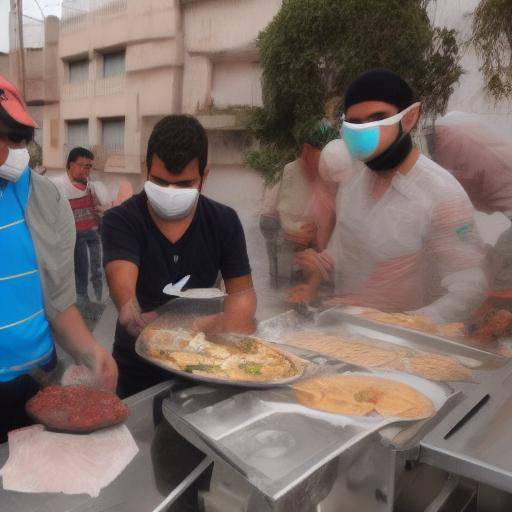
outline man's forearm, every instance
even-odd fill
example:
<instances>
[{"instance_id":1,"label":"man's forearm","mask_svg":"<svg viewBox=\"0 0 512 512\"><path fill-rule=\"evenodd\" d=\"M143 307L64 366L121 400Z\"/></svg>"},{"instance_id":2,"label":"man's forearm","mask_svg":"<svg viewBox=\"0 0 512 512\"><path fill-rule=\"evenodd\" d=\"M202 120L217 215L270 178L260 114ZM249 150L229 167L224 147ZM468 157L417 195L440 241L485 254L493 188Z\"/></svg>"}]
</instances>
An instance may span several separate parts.
<instances>
[{"instance_id":1,"label":"man's forearm","mask_svg":"<svg viewBox=\"0 0 512 512\"><path fill-rule=\"evenodd\" d=\"M131 287L120 285L113 285L108 281L110 296L116 307L119 312L123 306L136 298L135 292Z\"/></svg>"},{"instance_id":2,"label":"man's forearm","mask_svg":"<svg viewBox=\"0 0 512 512\"><path fill-rule=\"evenodd\" d=\"M85 323L76 306L72 305L49 321L56 335L56 341L65 352L72 356L76 363L84 363L89 354L96 344L95 340Z\"/></svg>"},{"instance_id":3,"label":"man's forearm","mask_svg":"<svg viewBox=\"0 0 512 512\"><path fill-rule=\"evenodd\" d=\"M64 351L73 357L75 363L85 366L91 370L95 377L97 386L114 391L116 386L118 372L116 364L110 353L96 341L83 320L76 306L73 305L49 321L56 335L56 341Z\"/></svg>"},{"instance_id":4,"label":"man's forearm","mask_svg":"<svg viewBox=\"0 0 512 512\"><path fill-rule=\"evenodd\" d=\"M257 298L254 289L238 292L227 296L224 303L224 314L226 326L230 331L247 333L255 331L255 317L257 306Z\"/></svg>"},{"instance_id":5,"label":"man's forearm","mask_svg":"<svg viewBox=\"0 0 512 512\"><path fill-rule=\"evenodd\" d=\"M107 264L106 269L106 274L107 282L109 287L110 295L118 311L120 311L122 307L136 298L136 282L138 273L138 269L135 265L121 261L114 261Z\"/></svg>"}]
</instances>

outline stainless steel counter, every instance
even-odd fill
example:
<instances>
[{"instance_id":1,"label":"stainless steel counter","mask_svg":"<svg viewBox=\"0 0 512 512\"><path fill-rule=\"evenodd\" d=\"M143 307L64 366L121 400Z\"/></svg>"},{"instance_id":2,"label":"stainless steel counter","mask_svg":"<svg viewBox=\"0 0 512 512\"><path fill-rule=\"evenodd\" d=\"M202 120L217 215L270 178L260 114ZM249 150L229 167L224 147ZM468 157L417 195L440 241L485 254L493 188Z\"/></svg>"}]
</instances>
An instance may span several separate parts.
<instances>
[{"instance_id":1,"label":"stainless steel counter","mask_svg":"<svg viewBox=\"0 0 512 512\"><path fill-rule=\"evenodd\" d=\"M204 459L204 455L176 434L165 421L154 427L154 413L160 418L160 400L154 398L169 395L170 381L153 387L129 398L125 401L132 411L126 424L133 436L140 452L116 480L101 491L100 495L94 499L86 495L42 494L34 494L11 492L0 489L0 511L6 512L143 512L155 510ZM161 509L183 512L197 510L195 502L197 491L191 496L184 496L180 502ZM8 458L8 444L0 445L0 468Z\"/></svg>"},{"instance_id":2,"label":"stainless steel counter","mask_svg":"<svg viewBox=\"0 0 512 512\"><path fill-rule=\"evenodd\" d=\"M479 387L462 403L458 406L435 428L424 437L420 445L420 460L428 464L511 493L512 492L512 363L511 361L495 380Z\"/></svg>"}]
</instances>

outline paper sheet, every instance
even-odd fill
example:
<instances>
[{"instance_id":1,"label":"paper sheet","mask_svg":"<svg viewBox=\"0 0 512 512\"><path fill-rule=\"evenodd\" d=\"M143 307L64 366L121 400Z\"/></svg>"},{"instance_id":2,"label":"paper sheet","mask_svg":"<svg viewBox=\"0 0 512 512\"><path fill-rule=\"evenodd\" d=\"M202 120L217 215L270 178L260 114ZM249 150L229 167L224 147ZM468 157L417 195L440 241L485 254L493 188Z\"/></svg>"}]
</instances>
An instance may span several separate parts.
<instances>
[{"instance_id":1,"label":"paper sheet","mask_svg":"<svg viewBox=\"0 0 512 512\"><path fill-rule=\"evenodd\" d=\"M9 448L9 457L1 472L4 490L33 493L53 493L78 494L85 493L97 498L101 489L109 485L127 466L138 452L138 448L128 428L123 425L106 429L87 435L62 434L45 431L43 425L36 425L10 432L8 436Z\"/></svg>"}]
</instances>

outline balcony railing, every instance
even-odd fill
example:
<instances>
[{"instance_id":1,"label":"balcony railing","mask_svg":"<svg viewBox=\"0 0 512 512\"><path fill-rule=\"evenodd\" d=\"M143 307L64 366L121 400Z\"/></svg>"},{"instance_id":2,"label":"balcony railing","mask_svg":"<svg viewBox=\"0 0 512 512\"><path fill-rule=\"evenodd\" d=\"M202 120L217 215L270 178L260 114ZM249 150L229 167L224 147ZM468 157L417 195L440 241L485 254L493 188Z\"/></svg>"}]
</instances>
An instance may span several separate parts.
<instances>
[{"instance_id":1,"label":"balcony railing","mask_svg":"<svg viewBox=\"0 0 512 512\"><path fill-rule=\"evenodd\" d=\"M94 94L97 96L105 96L122 93L125 87L125 76L126 75L122 74L109 77L101 78L95 81Z\"/></svg>"},{"instance_id":2,"label":"balcony railing","mask_svg":"<svg viewBox=\"0 0 512 512\"><path fill-rule=\"evenodd\" d=\"M62 17L60 25L61 32L66 33L80 31L85 29L88 23L105 20L118 15L124 14L127 10L128 4L128 0L64 0L62 4Z\"/></svg>"},{"instance_id":3,"label":"balcony railing","mask_svg":"<svg viewBox=\"0 0 512 512\"><path fill-rule=\"evenodd\" d=\"M123 172L125 165L124 145L120 144L121 145L95 145L92 149L95 157L94 168L98 170L109 171L113 171L118 170L119 172Z\"/></svg>"},{"instance_id":4,"label":"balcony railing","mask_svg":"<svg viewBox=\"0 0 512 512\"><path fill-rule=\"evenodd\" d=\"M93 89L93 85L94 85L92 81L87 80L87 81L72 83L66 83L62 84L61 89L61 99L66 100L71 100L85 98L91 96Z\"/></svg>"},{"instance_id":5,"label":"balcony railing","mask_svg":"<svg viewBox=\"0 0 512 512\"><path fill-rule=\"evenodd\" d=\"M72 100L86 98L93 96L106 96L123 93L125 86L125 74L102 78L95 80L89 80L81 82L71 83L66 83L62 84L61 93L61 100Z\"/></svg>"}]
</instances>

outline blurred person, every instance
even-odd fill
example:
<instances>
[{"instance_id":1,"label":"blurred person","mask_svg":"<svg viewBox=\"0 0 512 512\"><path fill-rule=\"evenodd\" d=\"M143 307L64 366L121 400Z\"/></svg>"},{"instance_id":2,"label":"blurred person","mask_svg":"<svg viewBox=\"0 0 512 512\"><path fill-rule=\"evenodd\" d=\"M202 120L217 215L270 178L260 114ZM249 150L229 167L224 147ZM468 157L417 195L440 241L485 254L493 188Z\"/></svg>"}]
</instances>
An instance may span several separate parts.
<instances>
[{"instance_id":1,"label":"blurred person","mask_svg":"<svg viewBox=\"0 0 512 512\"><path fill-rule=\"evenodd\" d=\"M66 165L66 173L53 180L63 196L68 199L75 219L76 234L75 255L75 275L78 304L81 306L89 303L88 289L89 275L97 302L101 302L103 291L103 279L101 261L100 217L104 211L113 205L105 186L101 183L90 179L90 174L93 167L94 157L93 153L84 147L75 147L69 153Z\"/></svg>"},{"instance_id":2,"label":"blurred person","mask_svg":"<svg viewBox=\"0 0 512 512\"><path fill-rule=\"evenodd\" d=\"M500 212L512 221L512 144L510 139L491 125L483 121L479 115L453 111L436 120L434 132L431 141L431 151L434 160L454 175L461 184L477 210L489 214ZM512 226L500 236L494 248L494 289L512 289Z\"/></svg>"},{"instance_id":3,"label":"blurred person","mask_svg":"<svg viewBox=\"0 0 512 512\"><path fill-rule=\"evenodd\" d=\"M266 240L272 278L276 285L281 277L288 283L294 275L293 256L296 251L311 248L321 251L325 249L330 238L335 223L334 212L334 201L336 189L328 186L319 173L319 162L321 151L328 142L337 136L337 131L327 122L323 121L307 131L304 137L299 157L285 166L279 183L266 191L260 219L260 229Z\"/></svg>"},{"instance_id":4,"label":"blurred person","mask_svg":"<svg viewBox=\"0 0 512 512\"><path fill-rule=\"evenodd\" d=\"M439 323L465 320L480 305L488 288L483 247L475 228L473 207L462 187L451 174L419 152L413 145L411 134L420 117L420 103L415 100L413 90L400 76L388 70L375 69L361 75L350 85L345 94L342 138L355 162L355 171L352 178L340 187L337 197L336 226L328 248L321 256L311 252L301 255L300 265L310 274L302 295L311 300L326 273L334 282L336 298L333 303L361 305L391 312L401 311L422 314Z\"/></svg>"},{"instance_id":5,"label":"blurred person","mask_svg":"<svg viewBox=\"0 0 512 512\"><path fill-rule=\"evenodd\" d=\"M201 194L207 177L208 140L204 128L193 116L173 115L165 117L156 124L149 139L146 160L149 175L143 191L107 212L103 220L102 229L105 268L111 296L119 312L114 345L114 356L119 366L120 394L128 396L169 378L168 373L144 361L135 353L135 342L142 329L157 317L155 310L172 299L162 291L164 287L190 275L189 288L208 288L214 286L220 271L227 295L224 299L224 312L196 319L194 329L207 332L253 332L257 298L254 290L243 228L236 211Z\"/></svg>"},{"instance_id":6,"label":"blurred person","mask_svg":"<svg viewBox=\"0 0 512 512\"><path fill-rule=\"evenodd\" d=\"M25 403L39 391L39 384L28 374L37 367L49 372L56 364L55 340L77 363L85 365L92 370L100 385L109 389L116 388L117 368L111 355L95 341L75 306L75 290L73 260L75 233L72 214L68 203L52 182L30 170L26 143L33 138L36 124L27 111L18 91L9 81L0 75L0 248L0 366L0 442L4 442L8 431L31 423L25 412Z\"/></svg>"}]
</instances>

